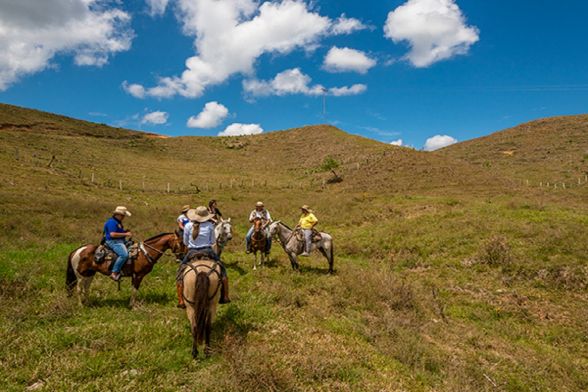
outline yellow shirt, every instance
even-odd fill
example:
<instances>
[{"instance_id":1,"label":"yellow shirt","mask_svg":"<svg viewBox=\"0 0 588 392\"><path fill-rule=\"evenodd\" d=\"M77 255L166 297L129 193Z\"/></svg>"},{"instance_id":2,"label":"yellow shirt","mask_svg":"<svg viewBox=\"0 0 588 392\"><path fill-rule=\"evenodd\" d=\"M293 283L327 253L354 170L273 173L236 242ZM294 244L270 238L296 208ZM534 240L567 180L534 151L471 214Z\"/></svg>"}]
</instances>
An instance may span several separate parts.
<instances>
[{"instance_id":1,"label":"yellow shirt","mask_svg":"<svg viewBox=\"0 0 588 392\"><path fill-rule=\"evenodd\" d=\"M304 214L300 217L299 224L302 229L311 229L315 223L316 224L318 220L313 213L309 213L305 215Z\"/></svg>"}]
</instances>

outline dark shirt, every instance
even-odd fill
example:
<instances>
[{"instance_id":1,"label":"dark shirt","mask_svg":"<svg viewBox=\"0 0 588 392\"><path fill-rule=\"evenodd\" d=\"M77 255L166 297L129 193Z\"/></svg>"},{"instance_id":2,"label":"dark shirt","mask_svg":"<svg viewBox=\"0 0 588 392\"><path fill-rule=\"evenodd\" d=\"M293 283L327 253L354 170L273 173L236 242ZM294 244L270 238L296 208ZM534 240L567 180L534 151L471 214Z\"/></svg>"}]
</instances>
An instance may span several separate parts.
<instances>
[{"instance_id":1,"label":"dark shirt","mask_svg":"<svg viewBox=\"0 0 588 392\"><path fill-rule=\"evenodd\" d=\"M209 212L212 214L215 214L217 219L220 218L222 218L222 214L219 209L215 207L216 208L209 208Z\"/></svg>"},{"instance_id":2,"label":"dark shirt","mask_svg":"<svg viewBox=\"0 0 588 392\"><path fill-rule=\"evenodd\" d=\"M120 239L122 238L112 238L110 234L113 232L118 233L125 233L126 231L123 226L121 221L118 220L114 217L112 217L108 219L104 225L104 233L106 240Z\"/></svg>"}]
</instances>

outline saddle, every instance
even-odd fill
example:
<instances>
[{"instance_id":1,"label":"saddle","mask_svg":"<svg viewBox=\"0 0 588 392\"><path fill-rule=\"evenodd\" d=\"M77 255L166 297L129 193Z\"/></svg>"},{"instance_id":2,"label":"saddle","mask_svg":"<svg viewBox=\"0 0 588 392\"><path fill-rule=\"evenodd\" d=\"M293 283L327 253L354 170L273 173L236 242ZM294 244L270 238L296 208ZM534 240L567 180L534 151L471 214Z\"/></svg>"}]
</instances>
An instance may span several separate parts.
<instances>
[{"instance_id":1,"label":"saddle","mask_svg":"<svg viewBox=\"0 0 588 392\"><path fill-rule=\"evenodd\" d=\"M207 252L202 252L198 251L196 252L191 252L189 255L188 262L191 262L197 260L212 260Z\"/></svg>"},{"instance_id":2,"label":"saddle","mask_svg":"<svg viewBox=\"0 0 588 392\"><path fill-rule=\"evenodd\" d=\"M318 242L322 240L322 235L316 229L312 229L312 243ZM298 241L303 242L305 241L304 235L302 229L299 228L295 230L295 236Z\"/></svg>"},{"instance_id":3,"label":"saddle","mask_svg":"<svg viewBox=\"0 0 588 392\"><path fill-rule=\"evenodd\" d=\"M111 263L117 259L118 255L111 249L105 244L98 246L94 254L94 257L96 264L101 264L105 262ZM130 241L124 245L126 245L129 253L129 257L126 263L128 265L132 264L138 256L139 252L139 244Z\"/></svg>"}]
</instances>

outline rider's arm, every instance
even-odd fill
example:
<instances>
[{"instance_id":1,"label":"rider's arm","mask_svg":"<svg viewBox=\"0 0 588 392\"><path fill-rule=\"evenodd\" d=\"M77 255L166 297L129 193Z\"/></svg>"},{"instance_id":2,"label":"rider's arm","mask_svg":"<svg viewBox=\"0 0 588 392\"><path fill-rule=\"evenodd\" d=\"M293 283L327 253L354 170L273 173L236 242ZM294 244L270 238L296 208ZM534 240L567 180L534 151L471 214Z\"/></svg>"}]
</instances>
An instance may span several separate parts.
<instances>
[{"instance_id":1,"label":"rider's arm","mask_svg":"<svg viewBox=\"0 0 588 392\"><path fill-rule=\"evenodd\" d=\"M252 211L250 214L249 218L249 222L252 223L254 222L255 218L255 211Z\"/></svg>"},{"instance_id":2,"label":"rider's arm","mask_svg":"<svg viewBox=\"0 0 588 392\"><path fill-rule=\"evenodd\" d=\"M189 222L185 227L184 231L183 240L184 245L187 246L189 245L189 240L191 233L191 228L193 227Z\"/></svg>"},{"instance_id":3,"label":"rider's arm","mask_svg":"<svg viewBox=\"0 0 588 392\"><path fill-rule=\"evenodd\" d=\"M110 232L110 237L113 238L124 238L131 235L131 232L129 231L125 231L127 232Z\"/></svg>"}]
</instances>

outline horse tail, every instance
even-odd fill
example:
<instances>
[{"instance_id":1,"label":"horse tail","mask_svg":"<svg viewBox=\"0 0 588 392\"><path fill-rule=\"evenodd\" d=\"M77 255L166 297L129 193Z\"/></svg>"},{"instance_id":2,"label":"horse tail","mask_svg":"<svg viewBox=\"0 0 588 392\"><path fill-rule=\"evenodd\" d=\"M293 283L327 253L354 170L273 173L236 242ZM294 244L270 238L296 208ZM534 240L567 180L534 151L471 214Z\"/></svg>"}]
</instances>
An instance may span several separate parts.
<instances>
[{"instance_id":1,"label":"horse tail","mask_svg":"<svg viewBox=\"0 0 588 392\"><path fill-rule=\"evenodd\" d=\"M77 277L74 270L72 263L72 258L76 252L78 250L76 249L69 254L67 263L66 276L66 287L68 295L69 296L71 296L74 288L77 283Z\"/></svg>"},{"instance_id":2,"label":"horse tail","mask_svg":"<svg viewBox=\"0 0 588 392\"><path fill-rule=\"evenodd\" d=\"M195 326L196 330L195 337L197 344L203 344L205 333L209 315L210 302L209 297L209 289L210 283L208 275L206 272L199 272L196 277L195 304L194 318L195 318L193 325Z\"/></svg>"}]
</instances>

